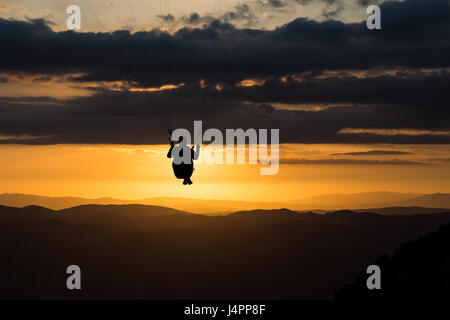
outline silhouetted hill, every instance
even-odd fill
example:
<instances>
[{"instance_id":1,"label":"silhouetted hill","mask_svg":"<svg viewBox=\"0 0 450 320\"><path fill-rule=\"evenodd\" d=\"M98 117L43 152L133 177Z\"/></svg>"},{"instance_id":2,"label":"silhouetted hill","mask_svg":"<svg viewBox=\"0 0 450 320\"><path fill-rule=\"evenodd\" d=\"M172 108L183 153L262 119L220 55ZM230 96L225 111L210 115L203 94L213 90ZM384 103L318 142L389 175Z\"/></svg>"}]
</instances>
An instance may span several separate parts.
<instances>
[{"instance_id":1,"label":"silhouetted hill","mask_svg":"<svg viewBox=\"0 0 450 320\"><path fill-rule=\"evenodd\" d=\"M297 212L284 208L280 209L264 210L260 209L256 210L240 211L229 214L229 216L272 216L277 215L275 216L287 215L291 216L292 215L298 214Z\"/></svg>"},{"instance_id":2,"label":"silhouetted hill","mask_svg":"<svg viewBox=\"0 0 450 320\"><path fill-rule=\"evenodd\" d=\"M187 211L195 213L211 215L225 215L237 211L244 210L267 209L274 209L282 207L282 204L278 202L246 201L227 200L215 199L194 199L186 198L164 197L159 197L155 198L151 198L138 201L138 203L166 206L175 208L183 211Z\"/></svg>"},{"instance_id":3,"label":"silhouetted hill","mask_svg":"<svg viewBox=\"0 0 450 320\"><path fill-rule=\"evenodd\" d=\"M101 216L101 217L116 216L123 217L129 219L161 216L166 215L189 215L190 213L185 212L170 208L157 206L139 205L133 204L135 205L84 205L66 209L58 210L54 210L32 205L20 208L4 206L0 206L0 214L1 218L5 218L12 219L36 217L45 218L56 218L66 220L81 221Z\"/></svg>"},{"instance_id":4,"label":"silhouetted hill","mask_svg":"<svg viewBox=\"0 0 450 320\"><path fill-rule=\"evenodd\" d=\"M316 211L346 209L361 211L365 208L375 208L370 211L386 214L408 214L413 213L412 209L400 209L411 207L420 207L431 208L423 210L417 209L416 214L442 212L442 210L433 210L432 208L450 208L450 194L439 194L421 195L410 193L378 192L365 192L367 193L343 194L330 194L283 202L271 202L216 200L212 200L166 197L131 200L125 200L109 198L88 199L75 197L50 197L22 194L0 194L0 205L19 207L31 205L36 205L56 210L91 204L108 205L132 204L153 205L173 208L182 211L211 215L224 215L238 211L248 211L260 209L268 210L272 209L285 208L296 211L305 211L312 210ZM376 210L386 207L391 209L382 211Z\"/></svg>"},{"instance_id":5,"label":"silhouetted hill","mask_svg":"<svg viewBox=\"0 0 450 320\"><path fill-rule=\"evenodd\" d=\"M88 199L77 197L53 197L34 195L27 194L9 193L0 194L0 204L7 206L20 207L31 205L36 205L41 206L55 210L59 210L76 206L92 204L100 204L104 205L111 204L124 204L129 203L125 200L120 200L109 198Z\"/></svg>"},{"instance_id":6,"label":"silhouetted hill","mask_svg":"<svg viewBox=\"0 0 450 320\"><path fill-rule=\"evenodd\" d=\"M209 216L190 214L172 209L139 205L111 206L87 205L59 211L37 207L17 208L0 206L0 260L8 262L0 264L0 298L7 299L25 298L96 299L301 299L332 298L335 290L348 282L382 252L392 252L399 244L438 229L442 225L450 222L450 213L403 216L392 216L346 211L339 211L326 214L300 213L285 209L265 211L240 212L226 216ZM70 291L65 288L66 268L73 263L82 268L82 291Z\"/></svg>"},{"instance_id":7,"label":"silhouetted hill","mask_svg":"<svg viewBox=\"0 0 450 320\"><path fill-rule=\"evenodd\" d=\"M363 192L365 193L345 194L325 194L292 201L285 202L286 206L298 210L302 210L323 209L327 210L340 209L351 209L375 207L377 208L382 207L390 206L390 204L414 198L421 195L417 194L411 193L380 192Z\"/></svg>"},{"instance_id":8,"label":"silhouetted hill","mask_svg":"<svg viewBox=\"0 0 450 320\"><path fill-rule=\"evenodd\" d=\"M11 207L5 206L0 206L0 219L10 220L11 219L35 218L48 218L54 211L43 207L35 206L29 206L22 208Z\"/></svg>"},{"instance_id":9,"label":"silhouetted hill","mask_svg":"<svg viewBox=\"0 0 450 320\"><path fill-rule=\"evenodd\" d=\"M189 214L189 213L174 209L165 207L135 204L125 205L100 205L84 205L61 210L57 211L60 213L66 215L74 215L78 216L82 215L87 216L97 215L112 214L116 215L136 218L143 217L160 216L170 214Z\"/></svg>"},{"instance_id":10,"label":"silhouetted hill","mask_svg":"<svg viewBox=\"0 0 450 320\"><path fill-rule=\"evenodd\" d=\"M368 290L366 284L368 275L363 272L358 276L354 283L345 286L336 293L336 299L426 299L441 300L450 298L450 224L442 226L438 231L413 241L404 243L397 248L391 257L387 254L381 256L372 263L379 266L381 270L381 290Z\"/></svg>"},{"instance_id":11,"label":"silhouetted hill","mask_svg":"<svg viewBox=\"0 0 450 320\"><path fill-rule=\"evenodd\" d=\"M398 203L401 206L416 206L429 207L446 208L450 208L450 194L438 193L434 194L424 195L403 201Z\"/></svg>"},{"instance_id":12,"label":"silhouetted hill","mask_svg":"<svg viewBox=\"0 0 450 320\"><path fill-rule=\"evenodd\" d=\"M412 206L413 207L389 207L379 208L361 209L353 210L356 212L370 212L378 214L389 215L401 215L424 214L428 214L444 212L448 212L450 210L448 209L436 208L432 208Z\"/></svg>"},{"instance_id":13,"label":"silhouetted hill","mask_svg":"<svg viewBox=\"0 0 450 320\"><path fill-rule=\"evenodd\" d=\"M128 200L109 198L105 198L89 199L77 197L56 197L40 196L25 194L6 194L0 194L0 204L5 206L22 207L30 205L36 205L41 206L55 210L59 210L77 206L93 204L105 205L136 204L161 206L174 208L183 211L187 211L195 213L214 215L223 215L240 210L263 209L269 209L282 207L280 203L242 201L222 200L210 200L167 197L161 197L144 199Z\"/></svg>"}]
</instances>

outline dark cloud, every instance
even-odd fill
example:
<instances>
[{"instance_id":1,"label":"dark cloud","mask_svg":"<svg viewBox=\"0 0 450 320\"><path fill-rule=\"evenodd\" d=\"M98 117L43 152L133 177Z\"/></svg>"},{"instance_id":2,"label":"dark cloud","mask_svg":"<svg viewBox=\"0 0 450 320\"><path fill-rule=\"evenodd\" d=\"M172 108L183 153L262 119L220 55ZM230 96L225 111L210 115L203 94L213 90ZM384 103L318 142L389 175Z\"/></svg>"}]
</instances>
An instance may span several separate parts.
<instances>
[{"instance_id":1,"label":"dark cloud","mask_svg":"<svg viewBox=\"0 0 450 320\"><path fill-rule=\"evenodd\" d=\"M258 21L258 19L249 5L245 4L239 4L234 7L232 11L230 11L218 16L208 15L201 16L200 14L196 13L191 13L190 15L179 18L181 22L190 26L195 26L203 24L208 25L214 23L225 23L225 24L237 22L245 22L244 24L248 26L252 25Z\"/></svg>"},{"instance_id":2,"label":"dark cloud","mask_svg":"<svg viewBox=\"0 0 450 320\"><path fill-rule=\"evenodd\" d=\"M113 143L136 144L167 143L166 126L191 128L194 120L206 119L209 127L224 128L280 128L282 142L320 143L416 143L425 144L450 143L449 136L409 135L340 134L341 129L348 128L449 130L450 76L446 68L450 67L450 20L450 6L447 0L407 0L402 2L386 2L382 4L383 16L383 30L368 31L364 22L348 24L336 21L317 22L305 19L297 19L274 30L239 29L232 24L217 19L209 21L200 28L186 27L171 35L162 31L98 33L53 32L44 20L20 21L0 19L0 72L37 75L37 79L49 79L56 75L80 73L73 81L124 81L124 87L131 85L141 87L158 86L170 83L185 83L181 88L157 92L114 92L104 88L96 88L92 96L61 100L49 98L0 98L0 134L12 136L26 135L39 138L19 141L5 140L0 143ZM353 71L373 69L378 66L389 74L367 77ZM263 86L242 87L235 84L250 78L265 79ZM295 110L296 104L309 105L335 105L319 111ZM293 110L276 109L276 104L293 104ZM434 68L441 71L416 71L422 68ZM203 18L199 16L190 16L193 20Z\"/></svg>"},{"instance_id":3,"label":"dark cloud","mask_svg":"<svg viewBox=\"0 0 450 320\"><path fill-rule=\"evenodd\" d=\"M268 0L267 3L269 6L277 8L284 7L286 5L287 1L279 0Z\"/></svg>"},{"instance_id":4,"label":"dark cloud","mask_svg":"<svg viewBox=\"0 0 450 320\"><path fill-rule=\"evenodd\" d=\"M348 159L286 159L279 162L282 164L305 165L425 165L426 163L421 162L400 160L396 159L394 160L370 160Z\"/></svg>"},{"instance_id":5,"label":"dark cloud","mask_svg":"<svg viewBox=\"0 0 450 320\"><path fill-rule=\"evenodd\" d=\"M42 21L23 22L6 20L0 20L0 37L3 58L0 62L0 70L58 74L66 72L76 72L87 73L78 81L109 81L118 80L135 81L144 86L163 84L168 82L195 82L208 77L212 81L237 81L250 77L270 77L316 70L366 69L381 66L389 68L399 67L432 68L449 67L450 34L450 6L447 0L409 0L402 2L386 2L382 4L383 18L383 30L371 31L366 28L365 22L348 24L335 21L318 22L300 18L272 31L239 29L228 23L214 21L200 28L183 28L171 35L156 30L131 34L126 31L118 31L111 34L93 33L54 32Z\"/></svg>"},{"instance_id":6,"label":"dark cloud","mask_svg":"<svg viewBox=\"0 0 450 320\"><path fill-rule=\"evenodd\" d=\"M374 1L372 0L356 0L356 3L361 6L369 6L371 4L376 4L372 2Z\"/></svg>"},{"instance_id":7,"label":"dark cloud","mask_svg":"<svg viewBox=\"0 0 450 320\"><path fill-rule=\"evenodd\" d=\"M305 5L307 5L313 2L324 2L328 4L331 4L340 2L342 0L270 0L266 1L258 0L257 2L260 6L264 7L275 8L279 8L292 7L296 4Z\"/></svg>"},{"instance_id":8,"label":"dark cloud","mask_svg":"<svg viewBox=\"0 0 450 320\"><path fill-rule=\"evenodd\" d=\"M167 139L165 126L170 124L172 128L182 127L192 130L194 120L204 120L204 127L216 127L224 132L226 128L257 128L280 129L280 140L284 143L390 143L408 144L413 143L425 144L450 143L450 137L423 135L419 136L401 135L390 136L363 134L339 134L340 130L347 127L360 128L436 128L448 126L448 113L436 115L434 109L429 109L418 117L415 110L403 109L396 107L335 107L319 111L291 110L279 110L268 104L261 104L219 99L203 99L201 94L185 98L161 92L149 93L113 92L104 91L93 96L62 100L47 98L1 98L0 103L3 109L0 119L1 133L5 135L25 135L47 137L30 141L19 141L18 143L40 144L45 143L98 143L143 144L166 143Z\"/></svg>"},{"instance_id":9,"label":"dark cloud","mask_svg":"<svg viewBox=\"0 0 450 320\"><path fill-rule=\"evenodd\" d=\"M53 78L50 76L45 75L43 76L37 77L32 80L34 82L47 82L52 80Z\"/></svg>"},{"instance_id":10,"label":"dark cloud","mask_svg":"<svg viewBox=\"0 0 450 320\"><path fill-rule=\"evenodd\" d=\"M210 23L214 20L216 19L211 16L201 16L200 14L196 13L191 13L190 15L180 18L181 21L189 25L209 24Z\"/></svg>"},{"instance_id":11,"label":"dark cloud","mask_svg":"<svg viewBox=\"0 0 450 320\"><path fill-rule=\"evenodd\" d=\"M231 11L225 14L219 18L221 20L225 22L243 21L247 21L247 25L252 25L257 19L255 15L251 9L247 4L238 4L234 9L234 11Z\"/></svg>"},{"instance_id":12,"label":"dark cloud","mask_svg":"<svg viewBox=\"0 0 450 320\"><path fill-rule=\"evenodd\" d=\"M338 156L350 155L353 156L376 156L381 155L379 156L386 155L409 155L412 153L410 152L401 151L385 150L369 150L371 151L359 152L355 152L341 153L333 154L331 155Z\"/></svg>"},{"instance_id":13,"label":"dark cloud","mask_svg":"<svg viewBox=\"0 0 450 320\"><path fill-rule=\"evenodd\" d=\"M166 22L171 22L175 21L175 17L173 15L169 14L165 15L158 15L158 17L162 20Z\"/></svg>"},{"instance_id":14,"label":"dark cloud","mask_svg":"<svg viewBox=\"0 0 450 320\"><path fill-rule=\"evenodd\" d=\"M294 9L296 5L300 5L305 6L315 2L325 3L325 6L322 10L321 17L328 19L332 19L338 17L344 10L349 4L349 2L342 0L272 0L264 1L260 0L256 2L261 8L268 9L283 11L285 12ZM359 6L366 7L373 4L378 5L386 0L356 0L356 4Z\"/></svg>"},{"instance_id":15,"label":"dark cloud","mask_svg":"<svg viewBox=\"0 0 450 320\"><path fill-rule=\"evenodd\" d=\"M421 72L413 72L409 73L399 72L393 75L384 75L376 77L358 77L343 73L337 76L319 77L309 78L307 74L303 79L295 79L290 77L269 79L261 86L245 87L228 87L227 97L234 99L245 100L262 103L320 104L341 104L350 103L355 105L384 104L407 106L411 107L436 106L442 108L450 104L450 93L446 88L450 88L450 73L446 71L438 71L428 74ZM183 93L183 88L178 91Z\"/></svg>"},{"instance_id":16,"label":"dark cloud","mask_svg":"<svg viewBox=\"0 0 450 320\"><path fill-rule=\"evenodd\" d=\"M434 161L446 163L450 163L450 158L431 158L433 159L428 159L428 161Z\"/></svg>"},{"instance_id":17,"label":"dark cloud","mask_svg":"<svg viewBox=\"0 0 450 320\"><path fill-rule=\"evenodd\" d=\"M324 8L322 11L322 16L329 19L337 17L344 9L344 6L337 6L339 7L331 8Z\"/></svg>"},{"instance_id":18,"label":"dark cloud","mask_svg":"<svg viewBox=\"0 0 450 320\"><path fill-rule=\"evenodd\" d=\"M356 0L356 3L361 6L366 7L368 7L370 5L378 5L384 1L386 0Z\"/></svg>"}]
</instances>

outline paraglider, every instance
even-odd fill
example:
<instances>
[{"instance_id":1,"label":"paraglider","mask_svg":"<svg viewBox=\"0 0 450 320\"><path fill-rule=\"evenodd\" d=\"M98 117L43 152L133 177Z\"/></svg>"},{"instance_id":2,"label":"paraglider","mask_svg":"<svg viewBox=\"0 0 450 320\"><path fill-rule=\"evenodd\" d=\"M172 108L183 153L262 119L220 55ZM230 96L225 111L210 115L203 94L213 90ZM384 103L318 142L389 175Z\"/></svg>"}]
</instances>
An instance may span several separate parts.
<instances>
[{"instance_id":1,"label":"paraglider","mask_svg":"<svg viewBox=\"0 0 450 320\"><path fill-rule=\"evenodd\" d=\"M129 91L146 99L149 107L153 108L152 116L158 121L162 129L170 130L174 124L171 117L176 114L179 120L182 116L172 112L173 105L180 99L173 99L172 93L180 86L185 84L183 78L178 75L173 76L173 71L178 69L172 65L177 63L176 57L182 55L184 49L186 54L192 54L191 50L196 49L196 43L185 47L176 44L177 32L176 28L170 25L170 19L163 18L172 16L170 10L170 0L159 1L161 25L148 31L138 27L136 17L130 17L134 10L132 1L109 1L118 25L123 26L122 20L126 20L129 33L120 33L124 37L129 37L129 41L117 41L117 34L111 32L94 8L90 0L86 0L86 9L90 14L85 16L93 20L89 22L103 32L98 34L100 38L110 39L106 43L119 58L113 61L125 76L121 80L130 87ZM206 123L214 118L217 104L226 97L227 91L224 83L228 83L227 77L232 65L233 51L228 52L224 55L214 39L202 41L201 46L209 51L209 59L200 65L196 71L201 78L197 80L201 90L199 108L200 113L199 118ZM192 185L191 177L195 169L193 161L199 159L201 142L193 142L197 146L192 148L187 145L190 141L187 136L180 136L177 142L172 141L167 157L172 159L172 166L174 174L178 179L182 179L184 185ZM155 63L157 68L149 69L149 74L146 69L140 66L141 59L136 59L127 53L128 47L123 47L124 43L138 47L142 55ZM149 76L153 78L156 84L139 83L143 78ZM220 1L215 0L214 8L215 14L220 12L219 8ZM196 32L210 32L204 28L197 28ZM216 66L217 56L222 57L221 63ZM138 90L132 90L137 83L139 86ZM146 1L145 5L151 5L151 1ZM156 69L155 74L150 73ZM239 46L234 46L235 51ZM191 84L196 87L196 83Z\"/></svg>"},{"instance_id":2,"label":"paraglider","mask_svg":"<svg viewBox=\"0 0 450 320\"><path fill-rule=\"evenodd\" d=\"M190 185L193 183L190 178L192 176L194 169L195 171L193 161L198 160L200 152L200 146L198 143L194 151L194 146L190 147L188 146L185 138L180 136L177 147L174 141L170 141L170 148L167 155L167 158L173 158L172 164L173 172L177 179L183 179L183 185Z\"/></svg>"}]
</instances>

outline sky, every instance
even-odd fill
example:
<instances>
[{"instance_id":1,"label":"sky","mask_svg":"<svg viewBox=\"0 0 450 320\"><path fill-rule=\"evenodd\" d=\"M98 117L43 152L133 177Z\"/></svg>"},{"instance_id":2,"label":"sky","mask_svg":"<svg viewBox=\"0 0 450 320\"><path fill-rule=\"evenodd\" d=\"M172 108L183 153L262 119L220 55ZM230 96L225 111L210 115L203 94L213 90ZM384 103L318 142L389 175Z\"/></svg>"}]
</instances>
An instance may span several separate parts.
<instances>
[{"instance_id":1,"label":"sky","mask_svg":"<svg viewBox=\"0 0 450 320\"><path fill-rule=\"evenodd\" d=\"M196 0L30 1L0 1L0 192L136 199L161 196L268 201L290 200L325 193L350 193L382 190L419 193L450 192L450 92L450 4L448 0L369 1L361 0L254 0L250 1ZM280 168L275 176L260 176L259 165L196 165L192 186L186 187L174 178L166 155L168 147L167 127L192 129L194 120L202 120L207 128L280 129ZM80 5L82 17L82 30L68 31L65 25L67 5ZM380 4L382 16L382 30L368 30L366 26L368 4Z\"/></svg>"}]
</instances>

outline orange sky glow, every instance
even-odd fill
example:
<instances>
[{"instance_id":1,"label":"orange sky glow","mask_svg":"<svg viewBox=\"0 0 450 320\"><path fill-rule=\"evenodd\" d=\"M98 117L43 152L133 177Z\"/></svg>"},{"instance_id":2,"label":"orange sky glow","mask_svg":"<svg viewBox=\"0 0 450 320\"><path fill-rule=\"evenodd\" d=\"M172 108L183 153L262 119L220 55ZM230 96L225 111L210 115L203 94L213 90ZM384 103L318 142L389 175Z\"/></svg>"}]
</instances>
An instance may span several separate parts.
<instances>
[{"instance_id":1,"label":"orange sky glow","mask_svg":"<svg viewBox=\"0 0 450 320\"><path fill-rule=\"evenodd\" d=\"M280 168L278 174L271 176L262 176L257 165L197 164L193 177L194 185L185 187L173 175L170 160L165 157L169 146L157 145L149 146L103 145L61 145L39 146L6 145L0 146L0 176L0 193L25 193L55 196L78 196L94 198L107 196L124 199L138 199L165 196L211 199L226 199L254 201L278 201L296 199L325 193L350 193L385 190L389 191L430 193L435 192L450 192L450 170L448 145L431 146L419 145L410 146L386 145L311 145L294 144L280 146ZM353 156L343 154L351 152L366 152L371 150L395 150L409 153L400 155Z\"/></svg>"}]
</instances>

